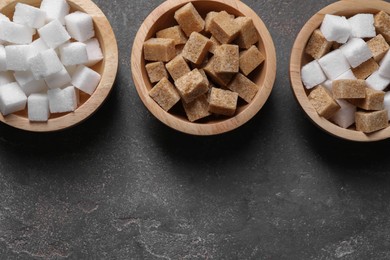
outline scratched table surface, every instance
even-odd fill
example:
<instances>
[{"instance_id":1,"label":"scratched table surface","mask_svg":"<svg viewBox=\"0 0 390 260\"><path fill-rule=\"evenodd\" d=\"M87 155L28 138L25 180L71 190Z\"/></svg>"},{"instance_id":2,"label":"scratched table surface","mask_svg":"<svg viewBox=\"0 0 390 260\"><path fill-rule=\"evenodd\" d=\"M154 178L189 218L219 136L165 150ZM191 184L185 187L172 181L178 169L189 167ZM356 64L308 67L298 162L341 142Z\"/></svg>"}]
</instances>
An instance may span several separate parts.
<instances>
[{"instance_id":1,"label":"scratched table surface","mask_svg":"<svg viewBox=\"0 0 390 260\"><path fill-rule=\"evenodd\" d=\"M117 37L120 53L119 70L113 91L104 106L92 117L81 125L59 133L37 134L16 130L3 124L0 125L0 259L278 259L390 259L390 142L359 144L340 140L325 134L308 120L294 98L290 87L288 70L290 53L295 37L306 21L316 12L334 1L326 0L317 1L243 0L258 13L270 30L277 48L278 68L274 91L264 108L247 124L234 132L214 137L194 137L178 133L168 128L153 117L144 106L137 95L130 72L130 53L135 34L143 19L164 0L95 0L110 20Z\"/></svg>"}]
</instances>

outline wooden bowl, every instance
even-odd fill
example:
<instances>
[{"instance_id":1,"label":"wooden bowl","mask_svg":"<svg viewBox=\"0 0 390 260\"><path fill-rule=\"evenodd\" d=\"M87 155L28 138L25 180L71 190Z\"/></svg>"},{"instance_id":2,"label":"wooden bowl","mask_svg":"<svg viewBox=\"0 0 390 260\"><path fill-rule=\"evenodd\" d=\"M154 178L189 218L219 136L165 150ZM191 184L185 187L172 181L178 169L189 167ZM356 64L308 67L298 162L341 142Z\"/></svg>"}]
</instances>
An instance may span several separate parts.
<instances>
[{"instance_id":1,"label":"wooden bowl","mask_svg":"<svg viewBox=\"0 0 390 260\"><path fill-rule=\"evenodd\" d=\"M104 102L111 90L116 76L118 64L118 50L115 36L109 22L101 10L90 0L67 0L71 8L71 12L79 10L90 14L93 18L96 37L99 41L103 52L104 60L91 68L101 74L102 78L96 90L92 96L85 94L80 91L80 103L76 111L70 113L52 114L48 121L43 123L29 122L26 110L3 117L0 112L0 121L19 129L35 132L51 132L65 129L80 123L92 115ZM42 0L2 0L0 3L0 12L6 15L11 19L16 5L19 2L39 7Z\"/></svg>"},{"instance_id":2,"label":"wooden bowl","mask_svg":"<svg viewBox=\"0 0 390 260\"><path fill-rule=\"evenodd\" d=\"M301 80L301 68L312 60L312 58L304 52L306 46L310 37L314 30L319 28L326 14L342 15L343 16L350 17L359 13L371 13L375 14L382 10L390 14L390 4L384 1L376 0L343 0L330 5L326 7L314 15L304 26L297 37L292 50L290 65L290 75L291 85L296 98L303 109L312 121L319 127L328 133L342 139L361 142L368 142L386 139L390 137L390 127L371 134L367 134L355 130L354 126L348 129L342 128L322 117L320 117L309 101L308 97L308 93Z\"/></svg>"},{"instance_id":3,"label":"wooden bowl","mask_svg":"<svg viewBox=\"0 0 390 260\"><path fill-rule=\"evenodd\" d=\"M210 135L215 135L227 132L237 128L245 123L258 113L265 103L271 93L275 79L276 71L276 54L274 45L271 36L263 22L254 11L240 1L234 0L167 0L153 11L146 19L141 26L136 36L133 46L131 60L132 74L135 85L139 95L145 105L154 116L169 127L188 134L205 136ZM252 18L261 38L258 44L259 48L266 58L264 64L257 69L257 72L252 73L251 80L261 87L251 104L239 104L235 117L229 118L224 117L208 119L204 120L200 123L192 123L188 121L184 111L165 112L154 100L149 97L148 93L152 86L148 78L145 66L145 61L143 57L143 43L147 40L155 35L157 31L175 25L174 14L179 8L191 1L203 18L209 11L220 11L224 10L231 14L250 17Z\"/></svg>"}]
</instances>

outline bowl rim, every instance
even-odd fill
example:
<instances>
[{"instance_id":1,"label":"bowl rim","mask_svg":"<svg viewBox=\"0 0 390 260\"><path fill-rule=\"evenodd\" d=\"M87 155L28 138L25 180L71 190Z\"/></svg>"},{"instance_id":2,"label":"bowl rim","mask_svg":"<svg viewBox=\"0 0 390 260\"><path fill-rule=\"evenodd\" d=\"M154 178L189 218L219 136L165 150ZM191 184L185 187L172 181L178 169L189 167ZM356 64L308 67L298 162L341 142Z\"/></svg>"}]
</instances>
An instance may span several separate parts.
<instances>
[{"instance_id":1,"label":"bowl rim","mask_svg":"<svg viewBox=\"0 0 390 260\"><path fill-rule=\"evenodd\" d=\"M150 112L159 120L166 125L180 132L192 135L206 136L222 134L233 130L243 125L256 115L264 105L268 99L272 91L276 76L276 50L270 33L260 17L249 7L240 1L234 0L167 0L153 10L143 22L140 27L134 40L131 57L131 67L133 80L139 97ZM218 122L205 124L195 123L180 119L164 110L150 98L145 84L142 79L142 62L143 57L142 46L152 25L166 12L173 9L178 8L189 2L205 2L207 1L227 5L252 18L262 40L266 54L266 60L264 64L265 76L261 95L256 95L255 99L239 114L231 118Z\"/></svg>"},{"instance_id":2,"label":"bowl rim","mask_svg":"<svg viewBox=\"0 0 390 260\"><path fill-rule=\"evenodd\" d=\"M359 142L368 142L379 141L390 138L390 126L385 129L369 134L354 130L342 128L319 115L310 103L301 79L302 58L304 54L304 50L311 35L315 29L318 29L326 14L332 14L341 15L346 12L353 12L357 14L359 10L366 10L365 13L371 13L383 10L390 13L390 3L380 0L372 0L368 1L362 0L342 0L325 7L319 11L307 21L299 33L292 48L290 62L290 78L291 88L295 98L305 113L314 124L327 133L344 140Z\"/></svg>"},{"instance_id":3,"label":"bowl rim","mask_svg":"<svg viewBox=\"0 0 390 260\"><path fill-rule=\"evenodd\" d=\"M101 75L101 80L94 93L81 105L73 112L66 113L62 116L50 119L46 122L30 122L27 117L23 117L18 115L12 114L4 117L0 112L0 121L12 127L23 130L33 132L53 132L63 130L80 124L91 116L101 107L111 91L117 74L118 66L118 48L116 38L113 30L107 18L98 6L92 0L67 0L70 6L74 8L83 10L92 16L95 28L105 34L99 42L104 52L104 57ZM5 8L17 2L30 4L42 2L39 0L2 0L0 3L0 13Z\"/></svg>"}]
</instances>

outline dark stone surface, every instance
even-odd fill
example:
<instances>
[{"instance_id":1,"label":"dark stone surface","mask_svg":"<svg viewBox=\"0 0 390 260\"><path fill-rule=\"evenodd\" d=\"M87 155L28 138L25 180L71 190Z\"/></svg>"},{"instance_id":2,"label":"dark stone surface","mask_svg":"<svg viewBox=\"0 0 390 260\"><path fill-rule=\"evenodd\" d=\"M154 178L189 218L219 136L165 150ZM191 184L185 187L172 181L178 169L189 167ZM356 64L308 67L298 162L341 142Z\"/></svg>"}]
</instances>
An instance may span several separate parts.
<instances>
[{"instance_id":1,"label":"dark stone surface","mask_svg":"<svg viewBox=\"0 0 390 260\"><path fill-rule=\"evenodd\" d=\"M63 132L47 134L26 133L0 124L0 259L317 259L390 259L390 168L390 141L368 144L357 144L339 140L322 132L308 120L293 97L290 87L288 70L290 51L295 37L307 19L317 11L333 1L317 1L245 0L247 4L259 13L273 35L278 55L278 70L274 91L264 108L252 121L234 132L220 136L203 138L184 135L169 129L154 118L146 109L138 97L131 78L130 65L130 53L134 36L143 19L162 1L96 0L111 22L117 36L120 52L120 66L114 90L104 106L91 118L81 125Z\"/></svg>"}]
</instances>

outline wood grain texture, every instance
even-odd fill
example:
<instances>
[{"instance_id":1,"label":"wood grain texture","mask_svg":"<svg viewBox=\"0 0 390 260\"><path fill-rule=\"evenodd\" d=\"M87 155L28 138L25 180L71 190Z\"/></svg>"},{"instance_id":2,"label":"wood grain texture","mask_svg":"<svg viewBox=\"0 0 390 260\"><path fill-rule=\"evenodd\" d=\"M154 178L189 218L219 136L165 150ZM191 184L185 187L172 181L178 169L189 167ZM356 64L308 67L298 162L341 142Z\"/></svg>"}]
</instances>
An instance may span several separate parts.
<instances>
[{"instance_id":1,"label":"wood grain texture","mask_svg":"<svg viewBox=\"0 0 390 260\"><path fill-rule=\"evenodd\" d=\"M184 133L203 136L221 134L237 128L249 121L252 117L256 115L266 102L272 90L276 74L276 54L274 44L270 34L265 25L256 13L250 8L240 1L234 0L197 0L191 1L203 17L210 11L220 11L225 10L229 13L236 15L243 15L252 18L261 38L258 46L262 52L266 55L266 60L262 68L251 78L260 88L260 89L253 101L248 105L239 105L236 116L227 119L211 120L201 123L190 123L187 119L184 114L175 114L164 111L154 100L149 97L148 93L152 86L149 81L145 68L145 62L143 58L143 43L154 35L157 31L175 24L173 16L176 10L190 1L188 0L168 0L159 6L145 19L138 32L135 39L132 51L131 60L132 75L138 93L142 101L152 114L162 122L168 126Z\"/></svg>"},{"instance_id":2,"label":"wood grain texture","mask_svg":"<svg viewBox=\"0 0 390 260\"><path fill-rule=\"evenodd\" d=\"M0 114L0 121L1 121L13 127L28 131L39 132L50 132L62 130L76 125L82 122L91 116L103 104L110 92L113 86L117 72L118 66L118 49L115 35L109 22L101 10L90 0L67 0L71 8L71 12L78 10L85 12L91 15L93 19L96 37L99 41L104 55L104 60L91 68L101 74L102 78L97 88L92 96L80 92L80 103L75 112L60 114L52 114L48 121L43 123L29 122L27 115L27 110L12 114L5 117ZM39 7L42 0L22 0L18 1L10 0L2 0L0 3L0 9L2 13L12 18L16 3L20 2Z\"/></svg>"},{"instance_id":3,"label":"wood grain texture","mask_svg":"<svg viewBox=\"0 0 390 260\"><path fill-rule=\"evenodd\" d=\"M370 134L365 134L354 129L344 129L329 121L324 118L320 117L314 108L310 103L308 97L308 93L302 83L301 78L301 68L306 64L312 60L309 56L304 53L305 48L310 37L314 30L318 28L321 24L325 15L328 14L341 15L349 17L359 13L371 13L375 14L381 10L390 13L390 4L384 1L376 0L372 0L368 1L364 0L342 0L326 7L314 15L304 26L297 37L293 47L290 62L290 79L293 92L298 102L311 120L319 127L330 134L343 139L360 142L366 142L377 141L389 138L390 136L390 127L380 131Z\"/></svg>"}]
</instances>

